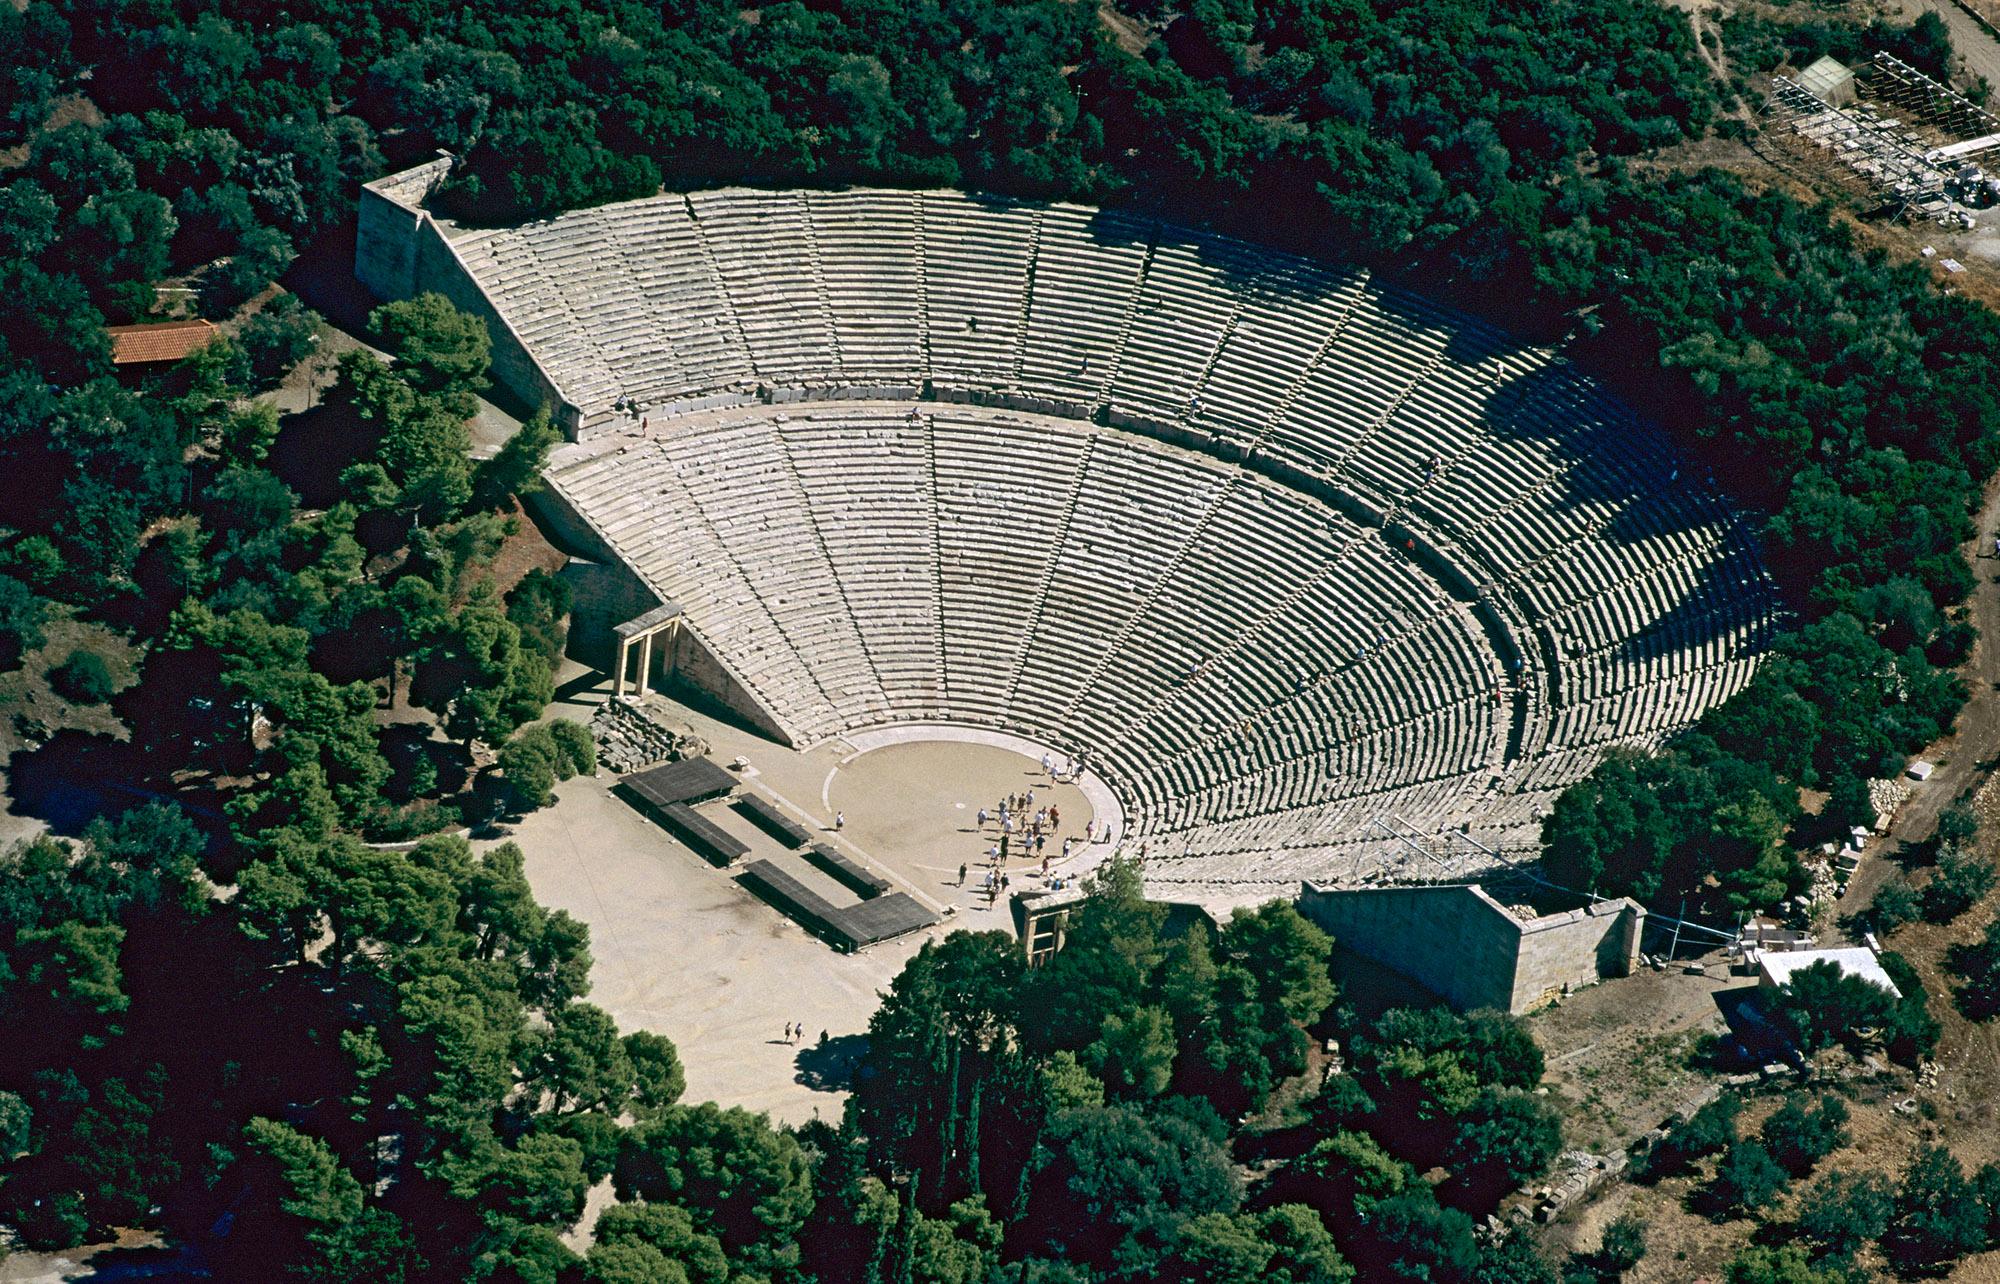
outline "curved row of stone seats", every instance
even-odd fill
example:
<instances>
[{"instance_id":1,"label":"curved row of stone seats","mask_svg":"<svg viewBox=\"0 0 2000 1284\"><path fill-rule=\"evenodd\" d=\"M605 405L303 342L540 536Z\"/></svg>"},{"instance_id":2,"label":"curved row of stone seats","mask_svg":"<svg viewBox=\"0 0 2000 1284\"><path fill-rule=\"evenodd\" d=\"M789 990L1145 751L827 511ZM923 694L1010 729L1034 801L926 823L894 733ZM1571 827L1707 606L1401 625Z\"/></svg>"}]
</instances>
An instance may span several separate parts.
<instances>
[{"instance_id":1,"label":"curved row of stone seats","mask_svg":"<svg viewBox=\"0 0 2000 1284\"><path fill-rule=\"evenodd\" d=\"M1483 769L1498 750L1490 699L1465 695L1471 682L1491 683L1495 665L1476 630L1428 581L1335 511L1219 461L1120 432L964 410L856 406L777 416L731 412L556 469L553 483L659 594L678 600L706 639L721 640L742 681L803 739L882 721L944 718L1024 727L1081 752L1143 804L1130 823L1148 833L1156 810L1170 828L1284 810L1355 792L1364 773L1383 786ZM1233 736L1213 705L1177 725L1191 665L1206 682L1229 674L1242 695L1221 717L1262 722L1260 736ZM1301 593L1288 574L1301 552L1319 559L1324 571ZM1139 710L1166 710L1145 735L1130 735ZM1299 674L1318 675L1310 705L1296 699ZM1212 644L1228 637L1241 643L1219 658Z\"/></svg>"}]
</instances>

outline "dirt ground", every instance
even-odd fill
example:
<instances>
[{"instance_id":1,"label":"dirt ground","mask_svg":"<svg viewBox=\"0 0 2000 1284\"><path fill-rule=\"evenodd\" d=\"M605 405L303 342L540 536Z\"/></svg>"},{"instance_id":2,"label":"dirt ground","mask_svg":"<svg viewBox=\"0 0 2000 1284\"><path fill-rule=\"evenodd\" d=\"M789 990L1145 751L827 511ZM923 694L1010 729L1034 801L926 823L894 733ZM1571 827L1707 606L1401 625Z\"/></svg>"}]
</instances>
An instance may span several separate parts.
<instances>
[{"instance_id":1,"label":"dirt ground","mask_svg":"<svg viewBox=\"0 0 2000 1284\"><path fill-rule=\"evenodd\" d=\"M1528 1021L1548 1060L1543 1083L1564 1115L1566 1147L1601 1153L1618 1152L1687 1103L1709 1080L1693 1065L1693 1054L1704 1035L1719 1033L1726 1027L1715 997L1721 992L1753 985L1753 978L1725 977L1718 959L1705 970L1716 975L1689 975L1681 963L1661 972L1645 967L1632 976L1598 984L1532 1016Z\"/></svg>"}]
</instances>

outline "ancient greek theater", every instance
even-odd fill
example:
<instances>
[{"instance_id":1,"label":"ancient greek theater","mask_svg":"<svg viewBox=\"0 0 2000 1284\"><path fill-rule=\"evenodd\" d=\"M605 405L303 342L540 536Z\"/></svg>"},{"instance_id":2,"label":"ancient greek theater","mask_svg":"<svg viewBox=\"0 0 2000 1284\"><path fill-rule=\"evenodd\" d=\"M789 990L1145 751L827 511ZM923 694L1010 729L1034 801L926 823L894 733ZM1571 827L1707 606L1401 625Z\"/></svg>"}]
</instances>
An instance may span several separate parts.
<instances>
[{"instance_id":1,"label":"ancient greek theater","mask_svg":"<svg viewBox=\"0 0 2000 1284\"><path fill-rule=\"evenodd\" d=\"M669 603L710 687L773 740L796 748L901 723L991 728L1075 759L1118 800L1127 845L1143 845L1148 883L1188 892L1470 873L1534 849L1539 814L1613 745L1652 745L1744 686L1777 619L1776 599L1745 526L1671 453L1658 429L1558 356L1350 269L1111 211L904 191L672 193L501 230L458 229L424 212L423 170L376 183L363 203L360 273L384 298L433 289L489 319L497 374L523 402L551 404L571 440L552 458L543 508L573 548L629 569L655 606Z\"/></svg>"}]
</instances>

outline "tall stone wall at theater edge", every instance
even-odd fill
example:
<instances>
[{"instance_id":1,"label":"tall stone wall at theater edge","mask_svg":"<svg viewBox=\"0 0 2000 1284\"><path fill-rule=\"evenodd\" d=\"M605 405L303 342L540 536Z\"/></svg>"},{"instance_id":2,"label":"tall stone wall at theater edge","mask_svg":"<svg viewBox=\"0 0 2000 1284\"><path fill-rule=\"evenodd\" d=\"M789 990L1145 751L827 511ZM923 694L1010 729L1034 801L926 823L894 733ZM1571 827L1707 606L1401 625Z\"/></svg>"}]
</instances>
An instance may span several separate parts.
<instances>
[{"instance_id":1,"label":"tall stone wall at theater edge","mask_svg":"<svg viewBox=\"0 0 2000 1284\"><path fill-rule=\"evenodd\" d=\"M1457 886L1415 886L1347 890L1317 889L1308 883L1297 905L1301 913L1332 934L1337 943L1415 980L1458 1009L1512 1008L1520 923L1477 888Z\"/></svg>"},{"instance_id":2,"label":"tall stone wall at theater edge","mask_svg":"<svg viewBox=\"0 0 2000 1284\"><path fill-rule=\"evenodd\" d=\"M419 227L428 220L421 206L450 172L454 159L442 153L434 160L363 185L358 198L355 275L375 296L386 301L404 298L416 293L415 269Z\"/></svg>"},{"instance_id":3,"label":"tall stone wall at theater edge","mask_svg":"<svg viewBox=\"0 0 2000 1284\"><path fill-rule=\"evenodd\" d=\"M1337 942L1420 983L1460 1010L1492 1008L1522 1012L1558 995L1565 985L1574 988L1629 971L1636 957L1644 910L1631 901L1604 902L1595 907L1527 920L1519 919L1477 886L1421 886L1323 890L1308 883L1297 904L1301 913L1333 934Z\"/></svg>"},{"instance_id":4,"label":"tall stone wall at theater edge","mask_svg":"<svg viewBox=\"0 0 2000 1284\"><path fill-rule=\"evenodd\" d=\"M1526 1011L1559 997L1566 985L1575 988L1602 978L1628 975L1636 967L1646 910L1635 902L1624 898L1613 901L1600 901L1590 907L1544 916L1522 924L1510 1011Z\"/></svg>"},{"instance_id":5,"label":"tall stone wall at theater edge","mask_svg":"<svg viewBox=\"0 0 2000 1284\"><path fill-rule=\"evenodd\" d=\"M528 409L546 405L564 431L574 438L580 419L510 325L495 308L453 250L447 235L423 205L449 174L455 159L442 153L434 160L362 186L358 202L355 274L379 300L395 301L428 291L440 293L460 309L483 319L492 341L493 379Z\"/></svg>"}]
</instances>

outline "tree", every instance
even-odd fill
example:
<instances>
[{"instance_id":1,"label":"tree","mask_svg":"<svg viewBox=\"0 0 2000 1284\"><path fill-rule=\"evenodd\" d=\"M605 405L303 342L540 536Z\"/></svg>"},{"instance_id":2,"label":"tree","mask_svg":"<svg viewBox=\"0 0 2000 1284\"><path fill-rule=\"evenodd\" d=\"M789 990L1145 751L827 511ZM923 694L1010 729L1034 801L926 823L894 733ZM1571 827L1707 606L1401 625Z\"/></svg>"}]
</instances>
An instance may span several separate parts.
<instances>
[{"instance_id":1,"label":"tree","mask_svg":"<svg viewBox=\"0 0 2000 1284\"><path fill-rule=\"evenodd\" d=\"M1920 1148L1907 1167L1896 1192L1893 1218L1882 1240L1883 1252L1898 1269L1914 1273L1941 1273L1962 1257L1986 1247L1985 1213L1958 1160L1945 1148L1933 1145Z\"/></svg>"},{"instance_id":2,"label":"tree","mask_svg":"<svg viewBox=\"0 0 2000 1284\"><path fill-rule=\"evenodd\" d=\"M115 686L108 667L101 656L90 650L78 648L71 651L64 661L49 673L50 686L71 703L82 705L100 704L108 701L114 692Z\"/></svg>"},{"instance_id":3,"label":"tree","mask_svg":"<svg viewBox=\"0 0 2000 1284\"><path fill-rule=\"evenodd\" d=\"M1877 889L1868 911L1876 933L1885 936L1917 918L1922 910L1919 896L1903 878L1895 877Z\"/></svg>"},{"instance_id":4,"label":"tree","mask_svg":"<svg viewBox=\"0 0 2000 1284\"><path fill-rule=\"evenodd\" d=\"M1241 1182L1218 1140L1187 1120L1165 1115L1149 1118L1129 1104L1059 1112L1050 1119L1047 1142L1054 1158L1037 1178L1027 1221L1035 1236L1057 1253L1081 1264L1141 1263L1155 1259L1172 1239L1176 1224L1205 1212L1234 1213L1241 1197Z\"/></svg>"},{"instance_id":5,"label":"tree","mask_svg":"<svg viewBox=\"0 0 2000 1284\"><path fill-rule=\"evenodd\" d=\"M1785 1188L1789 1180L1785 1170L1761 1142L1741 1141L1732 1146L1719 1167L1712 1189L1713 1199L1718 1209L1743 1215L1765 1206Z\"/></svg>"},{"instance_id":6,"label":"tree","mask_svg":"<svg viewBox=\"0 0 2000 1284\"><path fill-rule=\"evenodd\" d=\"M731 1262L759 1274L788 1268L798 1260L796 1234L813 1206L808 1160L791 1134L773 1130L764 1116L706 1104L670 1107L627 1133L620 1148L614 1179L620 1198L677 1203L693 1214L697 1227L720 1240Z\"/></svg>"},{"instance_id":7,"label":"tree","mask_svg":"<svg viewBox=\"0 0 2000 1284\"><path fill-rule=\"evenodd\" d=\"M1327 934L1304 917L1289 902L1273 901L1254 909L1236 908L1222 932L1219 951L1229 960L1240 965L1269 989L1269 1000L1292 1022L1305 1023L1318 1019L1333 1002L1336 992L1328 971L1333 942Z\"/></svg>"},{"instance_id":8,"label":"tree","mask_svg":"<svg viewBox=\"0 0 2000 1284\"><path fill-rule=\"evenodd\" d=\"M567 719L555 718L545 724L552 746L559 779L567 779L577 775L589 775L596 770L596 755L594 741L589 729L582 724Z\"/></svg>"},{"instance_id":9,"label":"tree","mask_svg":"<svg viewBox=\"0 0 2000 1284\"><path fill-rule=\"evenodd\" d=\"M1849 1138L1844 1126L1848 1118L1847 1108L1840 1098L1823 1093L1810 1110L1796 1098L1789 1098L1764 1124L1760 1138L1772 1156L1791 1177L1804 1177L1826 1155L1848 1143Z\"/></svg>"},{"instance_id":10,"label":"tree","mask_svg":"<svg viewBox=\"0 0 2000 1284\"><path fill-rule=\"evenodd\" d=\"M1852 1173L1838 1171L1827 1174L1806 1191L1800 1202L1796 1222L1799 1235L1829 1257L1850 1258L1866 1244L1881 1237L1886 1232L1895 1208L1895 1191L1886 1175L1876 1172Z\"/></svg>"},{"instance_id":11,"label":"tree","mask_svg":"<svg viewBox=\"0 0 2000 1284\"><path fill-rule=\"evenodd\" d=\"M494 455L476 468L473 483L474 502L481 507L496 508L505 506L511 497L531 495L541 487L541 471L546 464L549 451L563 438L545 408L527 420L505 441Z\"/></svg>"},{"instance_id":12,"label":"tree","mask_svg":"<svg viewBox=\"0 0 2000 1284\"><path fill-rule=\"evenodd\" d=\"M556 750L552 738L543 727L530 727L522 730L500 748L498 764L507 788L513 811L533 811L550 803L558 774Z\"/></svg>"},{"instance_id":13,"label":"tree","mask_svg":"<svg viewBox=\"0 0 2000 1284\"><path fill-rule=\"evenodd\" d=\"M1544 1099L1517 1091L1496 1091L1488 1088L1462 1117L1452 1140L1448 1162L1457 1180L1469 1186L1494 1185L1506 1189L1543 1174L1562 1147L1561 1119Z\"/></svg>"},{"instance_id":14,"label":"tree","mask_svg":"<svg viewBox=\"0 0 2000 1284\"><path fill-rule=\"evenodd\" d=\"M0 1092L0 1165L28 1152L31 1137L32 1109L23 1097L11 1092Z\"/></svg>"},{"instance_id":15,"label":"tree","mask_svg":"<svg viewBox=\"0 0 2000 1284\"><path fill-rule=\"evenodd\" d=\"M548 1109L559 1115L584 1111L621 1109L634 1090L636 1071L611 1017L601 1009L582 1003L568 1003L552 1014L548 1028L531 1035L528 1053L521 1058L528 1083L548 1097Z\"/></svg>"},{"instance_id":16,"label":"tree","mask_svg":"<svg viewBox=\"0 0 2000 1284\"><path fill-rule=\"evenodd\" d=\"M653 1112L661 1111L675 1104L685 1090L685 1076L674 1044L663 1036L647 1031L635 1031L623 1037L624 1050L633 1067L634 1077L634 1099L630 1108L642 1118Z\"/></svg>"},{"instance_id":17,"label":"tree","mask_svg":"<svg viewBox=\"0 0 2000 1284\"><path fill-rule=\"evenodd\" d=\"M235 338L248 360L253 386L262 389L276 387L290 372L310 355L318 344L318 316L300 302L296 295L286 293L278 295L243 323Z\"/></svg>"},{"instance_id":18,"label":"tree","mask_svg":"<svg viewBox=\"0 0 2000 1284\"><path fill-rule=\"evenodd\" d=\"M24 652L43 645L45 638L43 627L47 617L48 604L24 583L10 575L0 574L0 669L11 668L19 663Z\"/></svg>"},{"instance_id":19,"label":"tree","mask_svg":"<svg viewBox=\"0 0 2000 1284\"><path fill-rule=\"evenodd\" d=\"M443 411L461 421L477 411L472 395L485 386L491 357L491 341L482 319L458 310L441 294L430 292L380 306L369 315L369 325L395 360L395 376L415 393L440 398Z\"/></svg>"},{"instance_id":20,"label":"tree","mask_svg":"<svg viewBox=\"0 0 2000 1284\"><path fill-rule=\"evenodd\" d=\"M1353 1273L1314 1212L1298 1205L1281 1205L1260 1215L1210 1213L1192 1218L1180 1228L1173 1250L1158 1266L1152 1279L1190 1284L1343 1284Z\"/></svg>"},{"instance_id":21,"label":"tree","mask_svg":"<svg viewBox=\"0 0 2000 1284\"><path fill-rule=\"evenodd\" d=\"M1082 1053L1082 1061L1103 1083L1113 1095L1152 1097L1164 1091L1170 1081L1175 1050L1172 1028L1167 1014L1159 1008L1141 1008L1128 1018L1116 1013L1106 1016L1099 1038Z\"/></svg>"},{"instance_id":22,"label":"tree","mask_svg":"<svg viewBox=\"0 0 2000 1284\"><path fill-rule=\"evenodd\" d=\"M720 1241L699 1229L693 1215L685 1208L663 1203L642 1202L614 1204L600 1215L595 1233L596 1245L610 1251L625 1246L640 1246L658 1256L626 1255L632 1260L655 1262L653 1275L630 1277L635 1280L672 1279L675 1268L692 1284L726 1284L730 1275L729 1261ZM627 1278L604 1274L603 1259L593 1250L592 1271L605 1280Z\"/></svg>"},{"instance_id":23,"label":"tree","mask_svg":"<svg viewBox=\"0 0 2000 1284\"><path fill-rule=\"evenodd\" d=\"M553 667L561 660L566 638L566 621L571 605L571 592L567 582L536 568L531 570L505 595L507 618L520 629L523 645L539 654Z\"/></svg>"},{"instance_id":24,"label":"tree","mask_svg":"<svg viewBox=\"0 0 2000 1284\"><path fill-rule=\"evenodd\" d=\"M1777 991L1774 1016L1789 1032L1801 1051L1810 1055L1836 1043L1854 1040L1862 1030L1880 1028L1889 1017L1894 1005L1893 996L1871 981L1845 972L1837 964L1822 960L1797 971Z\"/></svg>"}]
</instances>

